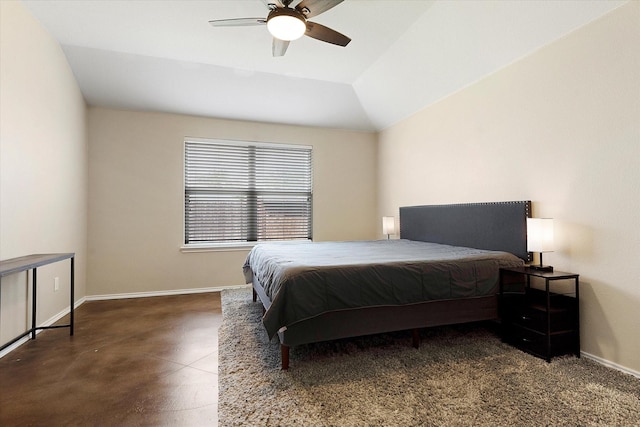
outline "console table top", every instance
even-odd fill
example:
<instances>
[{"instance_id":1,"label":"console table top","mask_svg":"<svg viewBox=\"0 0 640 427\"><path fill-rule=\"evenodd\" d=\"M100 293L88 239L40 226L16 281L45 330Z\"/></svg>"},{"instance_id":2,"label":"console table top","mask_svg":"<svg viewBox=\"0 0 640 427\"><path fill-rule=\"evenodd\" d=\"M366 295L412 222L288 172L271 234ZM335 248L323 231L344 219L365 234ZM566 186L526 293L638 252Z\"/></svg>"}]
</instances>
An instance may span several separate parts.
<instances>
[{"instance_id":1,"label":"console table top","mask_svg":"<svg viewBox=\"0 0 640 427\"><path fill-rule=\"evenodd\" d=\"M49 254L33 254L15 258L0 261L0 277L19 272L39 267L40 266L56 262L66 259L75 257L75 253L53 253Z\"/></svg>"}]
</instances>

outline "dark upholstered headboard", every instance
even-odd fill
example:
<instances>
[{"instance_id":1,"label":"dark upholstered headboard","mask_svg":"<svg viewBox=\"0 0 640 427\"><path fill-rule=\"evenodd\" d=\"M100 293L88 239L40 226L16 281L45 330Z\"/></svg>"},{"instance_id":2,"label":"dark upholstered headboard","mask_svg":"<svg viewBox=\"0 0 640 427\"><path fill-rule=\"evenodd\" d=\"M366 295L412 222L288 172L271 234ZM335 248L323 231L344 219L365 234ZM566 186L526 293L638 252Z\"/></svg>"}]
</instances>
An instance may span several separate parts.
<instances>
[{"instance_id":1,"label":"dark upholstered headboard","mask_svg":"<svg viewBox=\"0 0 640 427\"><path fill-rule=\"evenodd\" d=\"M531 216L531 201L512 201L508 202L474 203L466 204L438 205L413 206L400 208L400 238L405 239L492 250L505 251L514 254L527 262L531 262L531 254L527 252L526 218Z\"/></svg>"}]
</instances>

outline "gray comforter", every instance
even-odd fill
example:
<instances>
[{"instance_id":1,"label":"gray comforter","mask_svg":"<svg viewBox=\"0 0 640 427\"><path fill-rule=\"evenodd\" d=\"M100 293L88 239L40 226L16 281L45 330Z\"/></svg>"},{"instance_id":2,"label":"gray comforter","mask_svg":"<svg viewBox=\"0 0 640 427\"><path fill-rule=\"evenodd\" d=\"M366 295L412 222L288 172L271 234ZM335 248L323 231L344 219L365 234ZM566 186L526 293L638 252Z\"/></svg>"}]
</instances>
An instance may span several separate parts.
<instances>
[{"instance_id":1,"label":"gray comforter","mask_svg":"<svg viewBox=\"0 0 640 427\"><path fill-rule=\"evenodd\" d=\"M415 304L431 300L465 298L497 294L500 267L523 266L522 260L508 253L405 240L381 240L377 241L332 242L287 242L258 244L249 253L243 268L246 283L252 283L254 277L258 279L272 303L262 319L270 338L281 329L293 324L329 311L378 306Z\"/></svg>"}]
</instances>

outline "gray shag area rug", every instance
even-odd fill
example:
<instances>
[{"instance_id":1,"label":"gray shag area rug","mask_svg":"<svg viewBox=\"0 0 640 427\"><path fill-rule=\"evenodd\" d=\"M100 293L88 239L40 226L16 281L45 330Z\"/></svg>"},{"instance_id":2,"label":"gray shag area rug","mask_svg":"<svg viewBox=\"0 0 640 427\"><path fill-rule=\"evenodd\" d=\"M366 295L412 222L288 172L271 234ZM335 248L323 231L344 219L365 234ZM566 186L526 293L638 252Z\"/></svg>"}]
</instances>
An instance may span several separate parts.
<instances>
[{"instance_id":1,"label":"gray shag area rug","mask_svg":"<svg viewBox=\"0 0 640 427\"><path fill-rule=\"evenodd\" d=\"M222 296L223 323L219 331L219 426L488 426L577 425L640 426L640 379L603 366L587 359L571 357L556 358L550 364L502 343L490 324L475 324L425 329L421 332L422 346L418 349L411 347L411 332L401 332L299 346L291 349L291 363L289 371L281 371L279 342L269 341L261 322L261 304L252 302L250 289L224 290Z\"/></svg>"}]
</instances>

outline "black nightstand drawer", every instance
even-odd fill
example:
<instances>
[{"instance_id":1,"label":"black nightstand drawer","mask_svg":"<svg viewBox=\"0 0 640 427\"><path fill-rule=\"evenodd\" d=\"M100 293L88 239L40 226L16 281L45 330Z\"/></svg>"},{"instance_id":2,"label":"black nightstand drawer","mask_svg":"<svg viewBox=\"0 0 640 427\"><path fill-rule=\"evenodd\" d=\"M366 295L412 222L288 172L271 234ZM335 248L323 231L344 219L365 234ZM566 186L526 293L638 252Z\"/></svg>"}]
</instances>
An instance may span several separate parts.
<instances>
[{"instance_id":1,"label":"black nightstand drawer","mask_svg":"<svg viewBox=\"0 0 640 427\"><path fill-rule=\"evenodd\" d=\"M541 357L547 357L547 335L524 327L513 325L511 331L511 335L508 342L521 349ZM575 331L566 331L568 332L558 333L550 335L551 353L549 356L552 357L572 352L575 344Z\"/></svg>"},{"instance_id":2,"label":"black nightstand drawer","mask_svg":"<svg viewBox=\"0 0 640 427\"><path fill-rule=\"evenodd\" d=\"M511 313L511 320L514 324L534 330L543 333L547 333L547 315L546 310L533 307L525 306ZM574 319L572 312L568 309L552 309L549 314L550 322L550 333L568 330L572 330L574 327L573 323Z\"/></svg>"}]
</instances>

